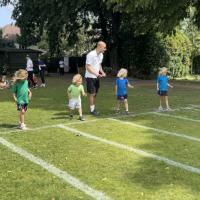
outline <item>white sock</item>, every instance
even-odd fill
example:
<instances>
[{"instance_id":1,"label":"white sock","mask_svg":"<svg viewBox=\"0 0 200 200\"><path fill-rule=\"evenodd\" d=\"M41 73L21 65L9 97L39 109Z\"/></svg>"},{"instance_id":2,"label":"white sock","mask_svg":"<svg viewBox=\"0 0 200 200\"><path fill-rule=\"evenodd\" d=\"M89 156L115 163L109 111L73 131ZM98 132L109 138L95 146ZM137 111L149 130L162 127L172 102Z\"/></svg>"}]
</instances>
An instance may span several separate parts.
<instances>
[{"instance_id":1,"label":"white sock","mask_svg":"<svg viewBox=\"0 0 200 200\"><path fill-rule=\"evenodd\" d=\"M90 111L93 112L95 109L95 105L91 105L90 107Z\"/></svg>"}]
</instances>

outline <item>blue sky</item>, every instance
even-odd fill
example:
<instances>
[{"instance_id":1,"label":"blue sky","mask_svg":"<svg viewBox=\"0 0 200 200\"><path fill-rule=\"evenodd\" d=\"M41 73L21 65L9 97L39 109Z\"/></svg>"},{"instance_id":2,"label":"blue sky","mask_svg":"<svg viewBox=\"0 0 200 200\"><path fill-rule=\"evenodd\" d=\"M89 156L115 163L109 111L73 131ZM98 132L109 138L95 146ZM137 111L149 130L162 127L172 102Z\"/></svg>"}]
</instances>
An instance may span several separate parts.
<instances>
[{"instance_id":1,"label":"blue sky","mask_svg":"<svg viewBox=\"0 0 200 200\"><path fill-rule=\"evenodd\" d=\"M0 7L0 27L4 27L4 26L13 22L15 21L12 19L11 19L13 8L11 5L7 5L9 6Z\"/></svg>"}]
</instances>

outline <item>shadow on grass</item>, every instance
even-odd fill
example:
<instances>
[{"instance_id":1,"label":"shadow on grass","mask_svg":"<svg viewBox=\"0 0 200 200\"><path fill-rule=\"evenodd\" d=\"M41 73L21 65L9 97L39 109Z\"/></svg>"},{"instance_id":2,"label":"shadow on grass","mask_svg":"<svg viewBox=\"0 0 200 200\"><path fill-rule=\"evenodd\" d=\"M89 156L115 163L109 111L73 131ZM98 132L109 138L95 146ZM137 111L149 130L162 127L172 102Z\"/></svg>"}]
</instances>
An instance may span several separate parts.
<instances>
[{"instance_id":1,"label":"shadow on grass","mask_svg":"<svg viewBox=\"0 0 200 200\"><path fill-rule=\"evenodd\" d=\"M17 128L17 125L15 124L9 124L3 123L5 124L0 124L0 128L10 129L15 128Z\"/></svg>"}]
</instances>

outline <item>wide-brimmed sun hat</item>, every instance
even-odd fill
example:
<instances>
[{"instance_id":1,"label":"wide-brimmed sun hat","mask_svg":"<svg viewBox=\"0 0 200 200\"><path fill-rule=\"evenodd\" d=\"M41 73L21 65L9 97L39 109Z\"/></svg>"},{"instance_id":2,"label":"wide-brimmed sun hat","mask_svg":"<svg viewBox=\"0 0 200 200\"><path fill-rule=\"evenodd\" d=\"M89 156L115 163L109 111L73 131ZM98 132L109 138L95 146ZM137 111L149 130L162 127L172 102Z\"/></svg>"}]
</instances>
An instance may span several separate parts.
<instances>
[{"instance_id":1,"label":"wide-brimmed sun hat","mask_svg":"<svg viewBox=\"0 0 200 200\"><path fill-rule=\"evenodd\" d=\"M21 69L15 72L15 79L20 80L24 80L28 78L28 72L26 70L22 69Z\"/></svg>"}]
</instances>

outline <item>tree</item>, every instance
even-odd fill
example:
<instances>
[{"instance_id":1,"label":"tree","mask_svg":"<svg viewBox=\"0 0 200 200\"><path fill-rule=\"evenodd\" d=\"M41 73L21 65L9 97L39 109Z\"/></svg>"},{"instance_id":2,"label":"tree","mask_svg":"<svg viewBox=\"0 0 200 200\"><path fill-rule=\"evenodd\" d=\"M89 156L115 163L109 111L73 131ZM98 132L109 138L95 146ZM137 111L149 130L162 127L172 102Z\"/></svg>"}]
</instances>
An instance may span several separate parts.
<instances>
[{"instance_id":1,"label":"tree","mask_svg":"<svg viewBox=\"0 0 200 200\"><path fill-rule=\"evenodd\" d=\"M80 29L83 28L87 31L89 29L93 30L94 38L91 38L97 40L102 39L107 42L109 50L110 66L117 70L119 65L120 45L127 39L120 37L121 33L127 30L134 36L158 32L171 33L174 27L179 24L180 20L184 18L187 14L187 10L188 6L194 3L198 6L198 3L189 0L178 0L175 2L172 0L165 0L161 1L157 0L95 0L79 0L75 1L67 0L35 0L31 1L27 0L18 0L15 6L14 15L18 25L21 28L23 41L25 46L36 43L41 40L42 31L47 30L49 46L52 55L59 55L61 52L61 47L62 39L66 39L71 46L76 43L78 39L77 35Z\"/></svg>"}]
</instances>

